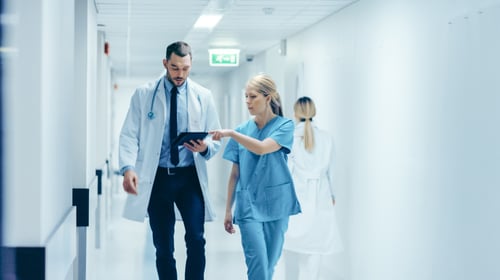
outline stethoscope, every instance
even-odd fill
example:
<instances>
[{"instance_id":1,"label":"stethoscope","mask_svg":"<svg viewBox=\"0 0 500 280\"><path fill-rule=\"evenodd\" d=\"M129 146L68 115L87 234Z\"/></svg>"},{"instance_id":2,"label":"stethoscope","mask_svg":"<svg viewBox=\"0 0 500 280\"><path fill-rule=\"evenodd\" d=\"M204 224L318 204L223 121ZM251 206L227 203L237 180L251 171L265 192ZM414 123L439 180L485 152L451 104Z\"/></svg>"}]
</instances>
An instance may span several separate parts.
<instances>
[{"instance_id":1,"label":"stethoscope","mask_svg":"<svg viewBox=\"0 0 500 280\"><path fill-rule=\"evenodd\" d=\"M153 93L150 110L147 115L147 117L151 120L155 118L155 113L153 111L155 100L155 96L156 98L158 88L160 84L163 79L160 79L157 84ZM164 87L166 93L166 84L164 81Z\"/></svg>"},{"instance_id":2,"label":"stethoscope","mask_svg":"<svg viewBox=\"0 0 500 280\"><path fill-rule=\"evenodd\" d=\"M153 94L151 102L150 110L147 115L147 117L151 120L153 120L155 118L155 114L153 111L155 100L155 98L157 94L158 89L160 84L164 78L162 79L160 79L156 85ZM165 92L167 92L166 83L164 80L164 88ZM198 97L198 101L201 103L199 96Z\"/></svg>"}]
</instances>

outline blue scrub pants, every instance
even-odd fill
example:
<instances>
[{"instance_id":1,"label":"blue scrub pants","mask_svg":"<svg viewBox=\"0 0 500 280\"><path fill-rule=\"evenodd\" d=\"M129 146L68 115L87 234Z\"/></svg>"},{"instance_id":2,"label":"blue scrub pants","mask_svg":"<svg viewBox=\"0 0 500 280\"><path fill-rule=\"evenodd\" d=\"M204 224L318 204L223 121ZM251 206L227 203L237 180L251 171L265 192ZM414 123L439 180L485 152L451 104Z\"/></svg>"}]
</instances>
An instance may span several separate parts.
<instances>
[{"instance_id":1,"label":"blue scrub pants","mask_svg":"<svg viewBox=\"0 0 500 280\"><path fill-rule=\"evenodd\" d=\"M267 222L239 222L238 225L241 232L242 244L245 256L248 280L271 280L274 272L275 267L281 255L284 241L284 236L288 226L289 217L287 217L279 220Z\"/></svg>"},{"instance_id":2,"label":"blue scrub pants","mask_svg":"<svg viewBox=\"0 0 500 280\"><path fill-rule=\"evenodd\" d=\"M206 262L205 255L204 220L205 215L204 210L204 202L195 166L188 168L182 168L173 175L169 174L164 168L159 167L155 178L148 208L149 220L153 236L153 242L156 249L156 264L158 275L160 280L177 280L176 261L174 257L174 231L176 219L174 209L174 203L177 207L182 217L185 230L185 239L187 251L187 257L185 269L185 280L203 280Z\"/></svg>"}]
</instances>

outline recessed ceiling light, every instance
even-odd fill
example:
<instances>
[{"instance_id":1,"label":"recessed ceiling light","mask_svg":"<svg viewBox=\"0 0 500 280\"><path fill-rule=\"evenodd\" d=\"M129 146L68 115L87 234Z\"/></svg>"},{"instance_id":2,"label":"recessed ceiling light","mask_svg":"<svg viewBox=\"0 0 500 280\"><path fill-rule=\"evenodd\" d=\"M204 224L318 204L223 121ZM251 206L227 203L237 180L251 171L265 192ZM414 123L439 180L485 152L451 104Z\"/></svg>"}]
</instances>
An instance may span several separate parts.
<instances>
[{"instance_id":1,"label":"recessed ceiling light","mask_svg":"<svg viewBox=\"0 0 500 280\"><path fill-rule=\"evenodd\" d=\"M216 26L221 19L222 17L222 15L216 15L212 14L210 15L201 15L196 22L194 26L194 28L212 28Z\"/></svg>"}]
</instances>

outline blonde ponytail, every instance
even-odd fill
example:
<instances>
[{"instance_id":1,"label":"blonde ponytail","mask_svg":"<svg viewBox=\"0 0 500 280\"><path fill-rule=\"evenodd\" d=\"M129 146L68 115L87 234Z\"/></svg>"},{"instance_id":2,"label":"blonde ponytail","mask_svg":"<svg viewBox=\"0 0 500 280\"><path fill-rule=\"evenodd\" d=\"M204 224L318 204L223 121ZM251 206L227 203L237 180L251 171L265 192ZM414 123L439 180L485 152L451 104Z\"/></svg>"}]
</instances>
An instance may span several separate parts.
<instances>
[{"instance_id":1,"label":"blonde ponytail","mask_svg":"<svg viewBox=\"0 0 500 280\"><path fill-rule=\"evenodd\" d=\"M295 117L302 122L304 122L304 147L309 153L313 150L315 145L314 136L313 130L311 122L316 113L316 108L314 103L311 98L305 96L299 98L294 105L294 109Z\"/></svg>"}]
</instances>

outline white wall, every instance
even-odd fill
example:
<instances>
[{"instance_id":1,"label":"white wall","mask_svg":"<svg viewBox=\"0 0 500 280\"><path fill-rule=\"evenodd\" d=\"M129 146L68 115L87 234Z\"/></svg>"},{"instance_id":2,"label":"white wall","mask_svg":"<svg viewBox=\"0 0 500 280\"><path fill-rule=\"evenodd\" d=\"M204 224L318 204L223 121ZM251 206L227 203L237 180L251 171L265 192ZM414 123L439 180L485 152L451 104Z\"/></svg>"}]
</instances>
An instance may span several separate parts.
<instances>
[{"instance_id":1,"label":"white wall","mask_svg":"<svg viewBox=\"0 0 500 280\"><path fill-rule=\"evenodd\" d=\"M43 246L71 207L71 172L70 143L71 119L68 101L73 90L74 22L74 4L70 1L17 1L9 6L14 16L19 18L12 27L12 36L9 42L17 51L7 58L6 72L11 73L6 77L5 118L5 212L5 246ZM29 5L31 9L24 9Z\"/></svg>"},{"instance_id":2,"label":"white wall","mask_svg":"<svg viewBox=\"0 0 500 280\"><path fill-rule=\"evenodd\" d=\"M13 248L40 247L45 249L45 278L50 279L63 279L72 277L77 252L77 238L86 239L85 235L77 237L75 209L72 205L72 188L88 188L95 179L95 169L102 166L109 151L109 137L97 143L96 124L98 120L106 122L109 111L106 97L102 103L102 107L97 106L97 93L110 94L103 91L104 85L97 89L97 44L96 13L93 1L44 0L40 1L21 0L17 1L7 1L9 25L7 43L14 51L5 56L6 81L5 116L5 180L4 213L5 245ZM103 65L102 76L109 87L109 65ZM21 262L32 261L27 257ZM97 150L97 144L104 148ZM93 214L92 204L89 215ZM83 250L82 261L86 255Z\"/></svg>"},{"instance_id":3,"label":"white wall","mask_svg":"<svg viewBox=\"0 0 500 280\"><path fill-rule=\"evenodd\" d=\"M111 104L112 84L111 71L111 62L108 55L105 54L104 46L106 41L104 32L100 31L97 35L97 42L96 46L97 52L97 71L95 71L96 87L96 121L95 125L96 129L96 157L95 155L96 162L94 163L96 168L103 168L103 164L110 158L111 154Z\"/></svg>"},{"instance_id":4,"label":"white wall","mask_svg":"<svg viewBox=\"0 0 500 280\"><path fill-rule=\"evenodd\" d=\"M73 186L79 188L87 188L95 177L95 170L97 166L96 144L97 98L97 45L97 35L96 12L95 7L92 1L76 1L75 50L75 93L71 95L72 99L71 110L73 119L72 134L72 158L76 160L73 163L72 173ZM99 165L104 164L99 161Z\"/></svg>"},{"instance_id":5,"label":"white wall","mask_svg":"<svg viewBox=\"0 0 500 280\"><path fill-rule=\"evenodd\" d=\"M500 23L500 1L409 1L374 0L358 2L303 32L287 39L287 49L284 94L289 107L298 95L309 95L315 100L318 108L317 123L334 134L337 153L337 212L342 236L346 250L341 259L324 266L324 271L346 279L495 279L500 277L500 267L495 264L500 246L500 223L497 217L500 207L496 200L500 193L499 156L500 85L498 78L500 63L498 27ZM255 59L273 60L272 49L264 54L259 54ZM248 73L244 68L232 75L241 81ZM258 71L270 71L269 64L263 63Z\"/></svg>"},{"instance_id":6,"label":"white wall","mask_svg":"<svg viewBox=\"0 0 500 280\"><path fill-rule=\"evenodd\" d=\"M6 65L5 94L5 165L5 184L4 209L5 216L4 231L4 245L15 244L20 241L33 245L41 244L41 218L38 211L34 214L26 210L28 205L41 206L40 196L41 192L40 182L41 178L41 172L38 168L41 159L41 130L41 108L40 104L41 94L41 77L38 72L41 67L41 48L30 49L30 45L33 41L40 42L41 32L40 28L42 19L38 13L28 11L24 14L18 15L19 19L12 26L11 44L17 48L17 52L5 57ZM19 94L21 86L27 77L34 86L33 90L25 91L23 96ZM30 18L37 23L35 29L21 22L22 18ZM23 221L29 222L34 229L29 232L22 232ZM17 2L16 6L11 7L13 15L17 15ZM27 37L15 36L21 32L32 35ZM32 11L41 10L41 4L37 4ZM30 176L25 176L23 169L30 170ZM32 194L23 197L24 193Z\"/></svg>"}]
</instances>

